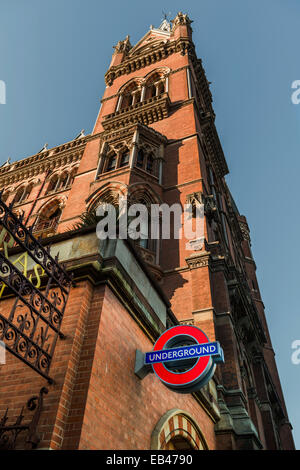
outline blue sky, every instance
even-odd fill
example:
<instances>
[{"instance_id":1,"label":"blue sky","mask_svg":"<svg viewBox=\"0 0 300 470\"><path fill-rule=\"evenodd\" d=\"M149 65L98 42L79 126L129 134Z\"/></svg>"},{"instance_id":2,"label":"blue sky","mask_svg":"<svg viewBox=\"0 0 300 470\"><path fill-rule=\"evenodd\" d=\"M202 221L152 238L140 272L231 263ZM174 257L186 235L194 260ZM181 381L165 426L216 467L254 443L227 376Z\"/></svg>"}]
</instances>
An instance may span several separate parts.
<instances>
[{"instance_id":1,"label":"blue sky","mask_svg":"<svg viewBox=\"0 0 300 470\"><path fill-rule=\"evenodd\" d=\"M300 106L291 103L291 85L294 80L300 80L299 56L300 2L296 0L253 0L245 2L239 0L163 1L140 2L135 0L107 2L99 0L0 0L0 80L5 81L7 89L7 105L0 105L0 163L10 157L14 161L36 153L46 142L52 147L72 139L83 127L88 133L92 130L99 108L99 101L104 90L104 75L109 65L113 45L130 33L132 43L138 42L152 24L158 26L162 17L162 8L173 17L181 10L188 12L193 21L193 36L198 56L202 58L213 93L217 127L230 170L227 180L241 213L247 216L251 231L253 252L258 266L257 272L277 361L297 448L300 448L300 408L298 404L298 391L300 387L300 367L291 363L291 342L300 337L299 292L299 268L300 264L299 229L300 115Z\"/></svg>"}]
</instances>

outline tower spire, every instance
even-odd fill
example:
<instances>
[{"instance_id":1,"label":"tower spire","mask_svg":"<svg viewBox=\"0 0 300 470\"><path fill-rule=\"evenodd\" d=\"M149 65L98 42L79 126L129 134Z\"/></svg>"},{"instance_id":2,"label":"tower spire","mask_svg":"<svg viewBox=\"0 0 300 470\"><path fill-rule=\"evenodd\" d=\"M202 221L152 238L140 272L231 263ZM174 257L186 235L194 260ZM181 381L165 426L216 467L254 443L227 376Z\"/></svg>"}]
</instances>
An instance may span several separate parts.
<instances>
[{"instance_id":1,"label":"tower spire","mask_svg":"<svg viewBox=\"0 0 300 470\"><path fill-rule=\"evenodd\" d=\"M171 25L168 19L168 16L172 13L167 13L163 11L162 12L163 16L162 21L158 29L162 31L170 32L171 30Z\"/></svg>"}]
</instances>

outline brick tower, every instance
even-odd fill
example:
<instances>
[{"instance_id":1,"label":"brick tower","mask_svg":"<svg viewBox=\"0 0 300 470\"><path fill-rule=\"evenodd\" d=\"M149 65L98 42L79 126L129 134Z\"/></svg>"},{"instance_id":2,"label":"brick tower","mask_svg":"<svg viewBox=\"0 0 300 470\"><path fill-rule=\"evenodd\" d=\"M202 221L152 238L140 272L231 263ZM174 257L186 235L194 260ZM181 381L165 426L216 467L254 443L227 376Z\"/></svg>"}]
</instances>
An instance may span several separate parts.
<instances>
[{"instance_id":1,"label":"brick tower","mask_svg":"<svg viewBox=\"0 0 300 470\"><path fill-rule=\"evenodd\" d=\"M224 349L225 363L218 367L214 378L198 402L205 403L206 417L197 412L190 397L180 398L180 408L186 407L197 414L207 432L207 447L221 449L293 449L294 445L262 302L256 277L247 220L239 213L225 180L228 169L216 129L211 95L201 60L197 58L192 38L191 19L180 11L171 24L165 19L159 28L152 27L136 45L132 46L128 37L116 45L109 68L105 76L106 87L93 131L88 137L81 134L73 141L50 150L46 149L29 159L1 168L0 187L6 187L7 202L14 201L25 213L25 219L34 232L61 243L84 212L90 212L106 201L116 205L120 197L124 195L129 203L158 204L204 204L204 245L187 249L187 239L156 240L145 239L130 246L149 281L167 307L165 327L175 322L199 326L213 340L217 339ZM94 288L80 285L87 300L81 306L83 318L90 307L96 320L95 305L110 305L116 323L122 310L113 297L121 286L112 287L111 277L108 286L96 296ZM65 428L61 423L66 441L57 438L51 448L89 448L81 426L81 440L73 432L67 417ZM79 283L87 276L86 264L91 260L83 250L81 243L71 265L76 271L79 258L83 261L78 275ZM103 386L94 376L92 367L89 378L94 380L93 391L91 381L85 384L85 400L92 400L96 418L99 412L94 403L94 386ZM123 438L119 448L147 448L146 440L137 444ZM72 412L77 400L62 380L58 401L63 387L70 396L68 403ZM94 367L102 367L96 365L101 349L101 342L91 348ZM83 426L93 418L87 406L84 412L81 408ZM178 400L175 393L159 389L165 400ZM116 254L107 256L103 277L109 270ZM75 288L70 300L72 313L79 298ZM33 173L25 169L38 164L40 168ZM76 387L77 377L72 368L71 374ZM86 339L82 339L81 348L87 347ZM126 412L120 407L120 414L126 419ZM153 332L147 336L155 339L158 333ZM130 335L139 328L133 325ZM99 442L93 438L94 446L99 446ZM113 334L107 323L108 334ZM132 299L128 297L126 309ZM129 328L124 323L123 331ZM48 163L41 166L42 160Z\"/></svg>"}]
</instances>

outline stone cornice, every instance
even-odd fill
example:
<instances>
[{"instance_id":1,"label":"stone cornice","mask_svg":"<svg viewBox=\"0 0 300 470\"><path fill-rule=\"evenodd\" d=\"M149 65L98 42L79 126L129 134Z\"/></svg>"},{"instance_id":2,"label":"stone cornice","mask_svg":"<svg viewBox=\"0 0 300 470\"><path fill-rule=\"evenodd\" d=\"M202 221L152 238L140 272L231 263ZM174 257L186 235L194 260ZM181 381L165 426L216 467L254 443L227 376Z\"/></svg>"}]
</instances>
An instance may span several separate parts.
<instances>
[{"instance_id":1,"label":"stone cornice","mask_svg":"<svg viewBox=\"0 0 300 470\"><path fill-rule=\"evenodd\" d=\"M117 66L113 66L105 73L105 81L108 86L112 85L115 79L121 76L130 74L153 63L163 60L174 53L188 54L194 69L195 74L197 81L196 86L202 97L205 105L206 111L212 111L212 96L209 88L209 84L206 78L205 72L202 65L202 60L197 58L195 51L195 47L192 41L187 38L179 38L178 40L168 41L166 42L162 41L155 47L152 50L142 51L140 55L134 55L133 57L129 57L118 65Z\"/></svg>"},{"instance_id":2,"label":"stone cornice","mask_svg":"<svg viewBox=\"0 0 300 470\"><path fill-rule=\"evenodd\" d=\"M206 145L209 156L210 159L218 177L221 178L230 172L229 171L226 161L219 138L212 118L206 125L203 125L202 130Z\"/></svg>"},{"instance_id":3,"label":"stone cornice","mask_svg":"<svg viewBox=\"0 0 300 470\"><path fill-rule=\"evenodd\" d=\"M13 163L2 169L6 171L0 171L0 188L32 177L53 169L58 168L76 161L80 161L88 138L86 137L77 141L67 143L46 151Z\"/></svg>"},{"instance_id":4,"label":"stone cornice","mask_svg":"<svg viewBox=\"0 0 300 470\"><path fill-rule=\"evenodd\" d=\"M206 252L202 252L201 254L194 255L185 259L190 269L195 269L209 266L210 257L210 253Z\"/></svg>"},{"instance_id":5,"label":"stone cornice","mask_svg":"<svg viewBox=\"0 0 300 470\"><path fill-rule=\"evenodd\" d=\"M111 86L116 78L128 74L164 59L170 55L177 52L185 53L187 49L195 48L191 40L179 38L177 41L160 41L157 46L152 49L144 51L142 49L140 54L136 54L133 56L128 58L116 66L112 66L105 74L105 79L106 85Z\"/></svg>"}]
</instances>

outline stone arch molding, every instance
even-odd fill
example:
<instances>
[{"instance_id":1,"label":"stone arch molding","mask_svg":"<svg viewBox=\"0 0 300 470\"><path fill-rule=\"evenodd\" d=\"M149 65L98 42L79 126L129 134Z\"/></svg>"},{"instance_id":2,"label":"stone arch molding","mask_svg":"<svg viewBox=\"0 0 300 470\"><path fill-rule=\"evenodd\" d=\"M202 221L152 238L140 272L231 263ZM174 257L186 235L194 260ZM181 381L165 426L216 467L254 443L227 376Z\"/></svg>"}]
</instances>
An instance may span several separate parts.
<instances>
[{"instance_id":1,"label":"stone arch molding","mask_svg":"<svg viewBox=\"0 0 300 470\"><path fill-rule=\"evenodd\" d=\"M180 436L188 441L191 446L194 450L209 450L208 446L198 424L191 414L186 411L174 408L165 413L160 419L153 430L151 437L151 450L164 450L171 439L172 439L176 436Z\"/></svg>"},{"instance_id":2,"label":"stone arch molding","mask_svg":"<svg viewBox=\"0 0 300 470\"><path fill-rule=\"evenodd\" d=\"M130 185L128 189L128 199L134 203L138 203L140 199L140 198L145 197L149 202L149 204L162 204L162 201L160 197L152 188L148 183L142 182L138 182Z\"/></svg>"},{"instance_id":3,"label":"stone arch molding","mask_svg":"<svg viewBox=\"0 0 300 470\"><path fill-rule=\"evenodd\" d=\"M169 67L163 66L155 69L151 71L145 76L143 77L144 76L133 77L119 88L118 93L119 95L122 94L131 89L131 87L137 86L138 87L146 86L151 80L151 79L157 75L158 75L162 78L165 78L169 76L171 71Z\"/></svg>"},{"instance_id":4,"label":"stone arch molding","mask_svg":"<svg viewBox=\"0 0 300 470\"><path fill-rule=\"evenodd\" d=\"M67 197L65 196L55 196L50 199L48 199L45 203L41 205L36 214L37 218L39 217L41 213L45 213L45 212L49 211L56 205L62 210L63 210L65 206L67 201Z\"/></svg>"},{"instance_id":5,"label":"stone arch molding","mask_svg":"<svg viewBox=\"0 0 300 470\"><path fill-rule=\"evenodd\" d=\"M100 187L90 195L86 201L86 208L88 212L92 210L97 208L97 206L103 202L108 202L114 204L118 206L119 198L126 198L128 189L126 184L117 181L113 181L115 182L106 183Z\"/></svg>"}]
</instances>

